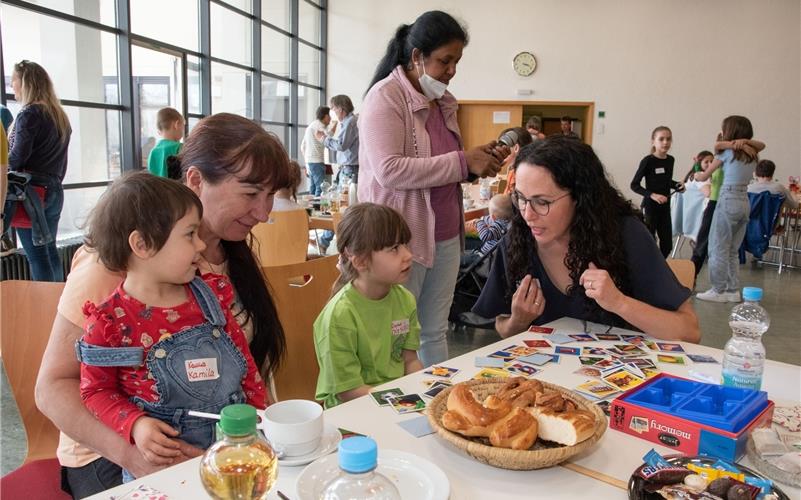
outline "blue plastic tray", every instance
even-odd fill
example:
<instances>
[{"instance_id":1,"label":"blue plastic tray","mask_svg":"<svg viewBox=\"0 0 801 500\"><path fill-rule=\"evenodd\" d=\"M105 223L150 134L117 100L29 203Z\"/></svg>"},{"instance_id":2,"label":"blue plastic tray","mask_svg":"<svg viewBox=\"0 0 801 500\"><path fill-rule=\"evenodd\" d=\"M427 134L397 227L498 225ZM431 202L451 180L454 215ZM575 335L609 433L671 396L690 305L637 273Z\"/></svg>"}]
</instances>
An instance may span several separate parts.
<instances>
[{"instance_id":1,"label":"blue plastic tray","mask_svg":"<svg viewBox=\"0 0 801 500\"><path fill-rule=\"evenodd\" d=\"M767 392L704 383L678 378L664 374L652 382L635 389L621 398L625 401L677 417L726 431L736 433L763 411L768 404Z\"/></svg>"}]
</instances>

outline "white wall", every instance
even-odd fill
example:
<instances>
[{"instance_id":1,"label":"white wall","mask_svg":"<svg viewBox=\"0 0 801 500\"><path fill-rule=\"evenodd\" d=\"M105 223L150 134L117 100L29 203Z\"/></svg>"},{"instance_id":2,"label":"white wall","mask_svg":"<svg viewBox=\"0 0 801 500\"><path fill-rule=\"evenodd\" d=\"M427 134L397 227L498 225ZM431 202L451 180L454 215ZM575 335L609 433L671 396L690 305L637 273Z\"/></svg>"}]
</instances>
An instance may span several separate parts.
<instances>
[{"instance_id":1,"label":"white wall","mask_svg":"<svg viewBox=\"0 0 801 500\"><path fill-rule=\"evenodd\" d=\"M762 157L776 161L778 178L786 183L788 175L798 175L801 170L801 3L797 0L677 0L667 1L645 0L438 0L329 0L328 94L348 93L358 108L376 65L399 23L411 23L422 11L436 9L447 11L467 24L471 40L449 89L460 99L519 100L517 89L533 89L532 100L595 101L597 111L606 111L606 118L595 120L593 145L624 194L633 195L627 187L639 161L649 151L650 133L658 125L669 125L673 130L677 177L684 173L698 150L710 149L725 115L743 114L753 122L756 137L769 145ZM512 57L523 49L535 53L539 66L530 78L517 77L512 68Z\"/></svg>"}]
</instances>

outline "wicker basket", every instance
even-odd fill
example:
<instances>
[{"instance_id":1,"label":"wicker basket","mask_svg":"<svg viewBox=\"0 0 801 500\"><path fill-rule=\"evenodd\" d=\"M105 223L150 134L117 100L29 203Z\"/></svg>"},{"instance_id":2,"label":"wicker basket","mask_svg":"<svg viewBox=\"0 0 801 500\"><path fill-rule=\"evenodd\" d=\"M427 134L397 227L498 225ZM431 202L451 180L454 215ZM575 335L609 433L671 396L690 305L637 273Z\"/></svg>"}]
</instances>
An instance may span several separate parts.
<instances>
[{"instance_id":1,"label":"wicker basket","mask_svg":"<svg viewBox=\"0 0 801 500\"><path fill-rule=\"evenodd\" d=\"M591 437L573 446L564 446L538 439L530 450L515 450L490 446L487 438L475 437L465 437L457 433L450 431L441 425L441 417L447 410L447 399L452 388L446 389L439 393L428 406L427 410L429 422L441 437L477 460L496 467L514 470L530 470L554 466L591 447L601 438L607 427L607 419L601 409L584 398L560 386L541 381L546 389L559 391L566 399L574 402L580 409L590 411L595 417L595 431ZM465 382L480 401L499 390L505 383L506 379L499 380L476 380Z\"/></svg>"}]
</instances>

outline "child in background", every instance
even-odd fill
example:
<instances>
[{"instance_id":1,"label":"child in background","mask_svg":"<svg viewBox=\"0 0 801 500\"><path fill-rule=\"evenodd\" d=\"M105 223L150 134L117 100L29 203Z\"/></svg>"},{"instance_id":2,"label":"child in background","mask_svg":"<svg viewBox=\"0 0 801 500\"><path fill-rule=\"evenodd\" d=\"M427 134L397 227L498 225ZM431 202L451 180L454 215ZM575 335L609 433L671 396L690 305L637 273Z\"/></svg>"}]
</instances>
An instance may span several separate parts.
<instances>
[{"instance_id":1,"label":"child in background","mask_svg":"<svg viewBox=\"0 0 801 500\"><path fill-rule=\"evenodd\" d=\"M83 310L87 318L84 335L77 347L81 368L81 396L86 406L96 417L135 445L149 462L156 465L168 464L180 454L177 438L204 450L215 441L215 421L186 415L188 409L218 414L226 405L245 402L259 408L265 408L266 390L250 352L244 334L230 312L235 290L224 276L209 274L199 277L195 275L205 245L198 235L202 212L201 202L189 187L142 171L119 178L102 197L90 215L86 244L110 271L127 273L124 280L110 297L101 304L86 303ZM124 471L123 480L131 480L131 475Z\"/></svg>"},{"instance_id":2,"label":"child in background","mask_svg":"<svg viewBox=\"0 0 801 500\"><path fill-rule=\"evenodd\" d=\"M788 188L779 182L773 180L776 166L774 162L770 160L760 160L757 165L755 171L756 181L748 185L748 193L759 193L767 191L773 194L780 194L785 197L784 206L793 209L798 208L799 203Z\"/></svg>"},{"instance_id":3,"label":"child in background","mask_svg":"<svg viewBox=\"0 0 801 500\"><path fill-rule=\"evenodd\" d=\"M674 181L672 177L674 165L674 158L668 154L672 143L672 132L667 126L659 126L654 129L651 135L652 146L651 153L642 159L630 185L632 191L643 196L642 206L646 225L653 236L658 238L660 250L663 256L667 258L672 250L672 226L670 208L670 190L683 191L684 187L683 183ZM642 187L641 182L645 177L645 187Z\"/></svg>"},{"instance_id":4,"label":"child in background","mask_svg":"<svg viewBox=\"0 0 801 500\"><path fill-rule=\"evenodd\" d=\"M750 206L747 194L747 186L752 177L759 152L766 147L764 143L752 139L753 135L752 123L745 117L733 115L723 119L721 135L722 141L717 143L715 158L707 170L695 174L695 179L703 181L707 179L722 166L723 179L710 230L709 245L709 270L712 287L708 291L695 295L698 299L717 302L740 302L738 272L738 250L743 240L750 215Z\"/></svg>"},{"instance_id":5,"label":"child in background","mask_svg":"<svg viewBox=\"0 0 801 500\"><path fill-rule=\"evenodd\" d=\"M700 227L697 235L696 242L691 259L695 268L695 276L697 277L707 257L708 249L708 240L711 224L722 182L722 170L718 169L712 175L710 179L708 201L703 213ZM705 172L712 163L714 156L711 152L704 150L694 157L695 162L686 179L693 180L696 172Z\"/></svg>"},{"instance_id":6,"label":"child in background","mask_svg":"<svg viewBox=\"0 0 801 500\"><path fill-rule=\"evenodd\" d=\"M491 198L489 205L489 214L480 218L469 222L474 227L465 230L474 230L477 232L482 244L481 248L477 251L469 251L462 255L461 260L461 266L466 267L473 263L492 249L503 236L506 232L513 213L512 203L510 195L504 194L497 194Z\"/></svg>"},{"instance_id":7,"label":"child in background","mask_svg":"<svg viewBox=\"0 0 801 500\"><path fill-rule=\"evenodd\" d=\"M149 153L148 160L148 170L155 175L162 177L169 177L168 172L167 158L170 156L177 156L181 147L181 140L183 136L185 125L184 119L178 111L172 108L167 107L159 110L157 114L157 128L162 138Z\"/></svg>"},{"instance_id":8,"label":"child in background","mask_svg":"<svg viewBox=\"0 0 801 500\"><path fill-rule=\"evenodd\" d=\"M417 356L420 331L415 298L402 284L407 280L412 266L412 255L408 248L411 234L407 224L399 213L386 206L362 202L347 209L338 227L338 243L341 275L334 288L333 295L314 323L315 349L320 370L315 397L329 408L369 393L373 387L422 369L422 365Z\"/></svg>"},{"instance_id":9,"label":"child in background","mask_svg":"<svg viewBox=\"0 0 801 500\"><path fill-rule=\"evenodd\" d=\"M304 209L301 205L297 203L297 191L302 181L301 172L301 166L293 159L290 163L291 168L289 182L290 180L290 187L279 189L275 194L271 212L283 211L300 210Z\"/></svg>"},{"instance_id":10,"label":"child in background","mask_svg":"<svg viewBox=\"0 0 801 500\"><path fill-rule=\"evenodd\" d=\"M510 147L510 154L504 160L501 167L501 173L506 173L506 187L503 194L509 194L512 192L515 180L515 172L514 167L516 156L521 148L533 142L532 135L526 130L521 127L507 128L499 134L499 139L505 136L517 138L511 146L504 141L503 143ZM513 134L507 135L512 130Z\"/></svg>"}]
</instances>

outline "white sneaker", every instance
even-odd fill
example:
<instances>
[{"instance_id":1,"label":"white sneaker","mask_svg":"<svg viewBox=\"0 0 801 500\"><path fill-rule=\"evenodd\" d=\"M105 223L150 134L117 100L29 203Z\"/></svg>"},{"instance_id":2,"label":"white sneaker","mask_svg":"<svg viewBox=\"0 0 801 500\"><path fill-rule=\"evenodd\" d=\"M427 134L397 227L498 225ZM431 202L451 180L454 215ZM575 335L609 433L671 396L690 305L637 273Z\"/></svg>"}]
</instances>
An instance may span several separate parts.
<instances>
[{"instance_id":1,"label":"white sneaker","mask_svg":"<svg viewBox=\"0 0 801 500\"><path fill-rule=\"evenodd\" d=\"M712 288L704 292L698 293L695 297L700 300L716 302L722 303L731 302L731 294L725 292L719 293ZM733 292L738 299L739 297L739 292Z\"/></svg>"},{"instance_id":2,"label":"white sneaker","mask_svg":"<svg viewBox=\"0 0 801 500\"><path fill-rule=\"evenodd\" d=\"M725 292L724 295L726 295L728 303L729 302L737 303L741 302L740 292L738 291L735 291L731 292Z\"/></svg>"}]
</instances>

